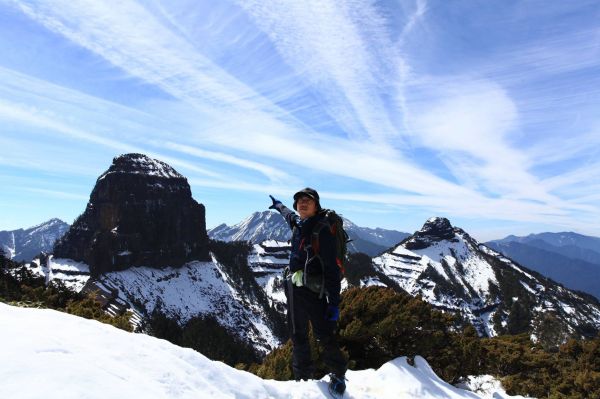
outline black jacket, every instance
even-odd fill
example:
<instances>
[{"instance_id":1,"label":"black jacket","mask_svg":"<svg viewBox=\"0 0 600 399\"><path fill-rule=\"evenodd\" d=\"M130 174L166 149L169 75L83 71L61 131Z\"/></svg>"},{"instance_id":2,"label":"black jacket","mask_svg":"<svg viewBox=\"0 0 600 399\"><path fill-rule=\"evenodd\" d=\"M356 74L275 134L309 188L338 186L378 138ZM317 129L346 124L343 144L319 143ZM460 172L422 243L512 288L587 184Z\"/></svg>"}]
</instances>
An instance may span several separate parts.
<instances>
[{"instance_id":1,"label":"black jacket","mask_svg":"<svg viewBox=\"0 0 600 399\"><path fill-rule=\"evenodd\" d=\"M293 211L282 204L278 204L276 208L286 220L293 232L291 242L291 252L289 266L291 273L302 269L307 275L314 276L324 276L324 284L329 304L339 306L341 285L340 283L341 277L340 270L336 263L336 249L335 238L328 228L322 228L319 233L319 249L318 254L320 258L312 258L315 254L312 248L312 235L313 229L323 216L318 214L310 218L303 220Z\"/></svg>"}]
</instances>

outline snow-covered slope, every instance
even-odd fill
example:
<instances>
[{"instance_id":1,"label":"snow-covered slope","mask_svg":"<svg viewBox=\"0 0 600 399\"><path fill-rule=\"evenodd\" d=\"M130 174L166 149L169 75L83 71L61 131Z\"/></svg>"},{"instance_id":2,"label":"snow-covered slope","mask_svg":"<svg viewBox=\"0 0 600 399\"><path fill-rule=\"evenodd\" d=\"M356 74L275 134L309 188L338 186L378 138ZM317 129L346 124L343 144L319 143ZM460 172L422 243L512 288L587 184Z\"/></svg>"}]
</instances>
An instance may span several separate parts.
<instances>
[{"instance_id":1,"label":"snow-covered slope","mask_svg":"<svg viewBox=\"0 0 600 399\"><path fill-rule=\"evenodd\" d=\"M0 365L0 397L14 399L37 398L57 399L72 398L104 399L131 398L159 399L184 398L246 398L250 399L273 398L324 398L327 394L326 381L284 382L262 379L249 373L232 368L220 362L211 361L197 352L176 346L166 341L141 334L128 333L108 325L47 309L28 309L13 307L0 303L0 351L2 358ZM449 385L435 375L424 359L417 357L414 366L408 365L405 358L398 358L384 365L379 370L349 371L347 398L394 398L403 397L415 399L434 398L457 399L483 397ZM500 399L507 397L501 391L485 397Z\"/></svg>"},{"instance_id":2,"label":"snow-covered slope","mask_svg":"<svg viewBox=\"0 0 600 399\"><path fill-rule=\"evenodd\" d=\"M576 333L590 325L600 329L600 307L597 301L591 301L533 272L528 271L509 259L479 243L461 229L453 227L446 218L430 218L423 228L394 248L373 259L373 265L411 295L418 295L439 309L459 313L468 319L482 335L493 336L499 333L499 329L526 322L530 327L540 315L547 312L554 312L570 333Z\"/></svg>"},{"instance_id":3,"label":"snow-covered slope","mask_svg":"<svg viewBox=\"0 0 600 399\"><path fill-rule=\"evenodd\" d=\"M213 317L232 334L264 354L280 345L280 340L274 333L273 321L267 314L268 303L257 297L256 292L243 288L240 283L227 269L214 258L209 262L190 262L179 268L166 267L161 269L145 267L132 267L122 271L106 273L91 279L88 265L68 259L55 259L51 256L43 260L36 259L27 266L36 274L45 277L47 283L51 281L60 281L75 291L95 292L107 311L111 313L120 313L126 310L132 311L134 315L132 322L137 324L151 316L155 309L183 325L193 317Z\"/></svg>"},{"instance_id":4,"label":"snow-covered slope","mask_svg":"<svg viewBox=\"0 0 600 399\"><path fill-rule=\"evenodd\" d=\"M135 267L119 272L111 272L100 276L93 285L107 292L118 292L117 296L145 316L149 316L157 308L167 316L184 324L193 317L202 316L214 316L218 322L230 332L265 354L280 345L280 341L274 334L264 308L254 294L239 289L220 263L214 257L212 262L191 262L180 268L166 268L158 270L145 267ZM141 310L135 306L140 303L144 306Z\"/></svg>"},{"instance_id":5,"label":"snow-covered slope","mask_svg":"<svg viewBox=\"0 0 600 399\"><path fill-rule=\"evenodd\" d=\"M55 218L41 224L25 229L21 229L10 231L0 231L0 246L4 251L7 257L16 261L29 261L42 252L51 252L55 242L65 234L69 228L69 224Z\"/></svg>"}]
</instances>

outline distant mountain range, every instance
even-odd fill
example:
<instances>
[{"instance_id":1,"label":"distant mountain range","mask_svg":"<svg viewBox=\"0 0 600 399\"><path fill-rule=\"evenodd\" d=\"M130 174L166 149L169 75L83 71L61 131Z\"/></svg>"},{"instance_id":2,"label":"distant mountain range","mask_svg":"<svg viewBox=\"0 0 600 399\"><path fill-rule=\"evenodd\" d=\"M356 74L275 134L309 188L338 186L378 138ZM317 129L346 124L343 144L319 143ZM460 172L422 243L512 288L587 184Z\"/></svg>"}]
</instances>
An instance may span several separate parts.
<instances>
[{"instance_id":1,"label":"distant mountain range","mask_svg":"<svg viewBox=\"0 0 600 399\"><path fill-rule=\"evenodd\" d=\"M562 233L547 233L533 234L523 237L519 237L512 235L500 240L496 240L486 243L489 247L546 276L572 289L584 291L600 298L600 238L587 236L570 232Z\"/></svg>"},{"instance_id":2,"label":"distant mountain range","mask_svg":"<svg viewBox=\"0 0 600 399\"><path fill-rule=\"evenodd\" d=\"M54 218L40 224L29 228L9 231L0 231L0 246L7 257L16 261L30 261L42 252L51 252L55 242L63 236L68 230L70 226L66 223L59 219Z\"/></svg>"},{"instance_id":3,"label":"distant mountain range","mask_svg":"<svg viewBox=\"0 0 600 399\"><path fill-rule=\"evenodd\" d=\"M212 229L208 230L208 234L212 239L229 242L234 241L247 241L251 243L261 243L268 240L287 241L291 238L291 231L284 219L275 211L264 211L254 213L236 225L230 226L222 224ZM348 244L350 252L361 252L371 256L378 255L410 235L407 233L379 228L374 229L358 226L344 217L344 227L352 241Z\"/></svg>"}]
</instances>

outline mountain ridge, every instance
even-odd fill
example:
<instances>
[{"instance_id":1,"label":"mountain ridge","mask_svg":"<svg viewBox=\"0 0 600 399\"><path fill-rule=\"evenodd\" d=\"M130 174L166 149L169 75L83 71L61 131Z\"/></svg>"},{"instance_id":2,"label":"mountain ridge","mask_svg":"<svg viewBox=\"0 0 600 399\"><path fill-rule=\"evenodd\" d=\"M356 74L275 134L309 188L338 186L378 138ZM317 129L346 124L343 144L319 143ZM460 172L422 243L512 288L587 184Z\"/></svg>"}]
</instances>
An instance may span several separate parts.
<instances>
[{"instance_id":1,"label":"mountain ridge","mask_svg":"<svg viewBox=\"0 0 600 399\"><path fill-rule=\"evenodd\" d=\"M600 298L600 238L568 232L560 233L542 233L519 237L511 235L499 240L495 240L485 243L490 247L517 261L530 269L535 270L575 290L581 290Z\"/></svg>"},{"instance_id":2,"label":"mountain ridge","mask_svg":"<svg viewBox=\"0 0 600 399\"><path fill-rule=\"evenodd\" d=\"M255 212L245 219L232 226L221 224L208 230L208 234L212 239L226 241L246 241L259 244L267 240L286 241L291 240L291 230L283 218L276 211ZM379 254L408 236L409 234L394 230L360 227L343 216L344 227L351 240L348 244L348 250L352 252L362 252L373 256Z\"/></svg>"},{"instance_id":3,"label":"mountain ridge","mask_svg":"<svg viewBox=\"0 0 600 399\"><path fill-rule=\"evenodd\" d=\"M31 227L8 231L0 231L0 246L8 257L16 261L30 261L42 252L51 252L55 242L63 236L68 230L70 226L63 221L57 218L56 217Z\"/></svg>"}]
</instances>

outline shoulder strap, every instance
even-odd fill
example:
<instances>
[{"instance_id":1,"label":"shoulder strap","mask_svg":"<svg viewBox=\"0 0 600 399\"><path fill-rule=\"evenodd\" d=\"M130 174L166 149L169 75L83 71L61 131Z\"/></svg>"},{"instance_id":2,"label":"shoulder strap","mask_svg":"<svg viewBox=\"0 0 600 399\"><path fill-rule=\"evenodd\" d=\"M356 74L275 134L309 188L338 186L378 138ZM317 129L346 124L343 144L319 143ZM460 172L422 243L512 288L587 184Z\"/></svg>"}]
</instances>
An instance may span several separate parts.
<instances>
[{"instance_id":1,"label":"shoulder strap","mask_svg":"<svg viewBox=\"0 0 600 399\"><path fill-rule=\"evenodd\" d=\"M326 227L331 231L331 225L328 220L329 211L325 210L321 215L322 215L320 219L316 224L312 231L311 236L311 243L314 255L318 255L320 248L319 239L319 235L322 229Z\"/></svg>"}]
</instances>

